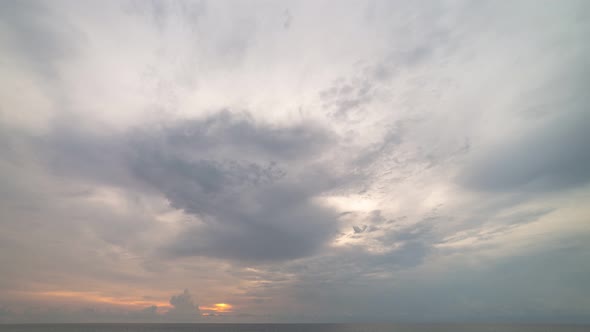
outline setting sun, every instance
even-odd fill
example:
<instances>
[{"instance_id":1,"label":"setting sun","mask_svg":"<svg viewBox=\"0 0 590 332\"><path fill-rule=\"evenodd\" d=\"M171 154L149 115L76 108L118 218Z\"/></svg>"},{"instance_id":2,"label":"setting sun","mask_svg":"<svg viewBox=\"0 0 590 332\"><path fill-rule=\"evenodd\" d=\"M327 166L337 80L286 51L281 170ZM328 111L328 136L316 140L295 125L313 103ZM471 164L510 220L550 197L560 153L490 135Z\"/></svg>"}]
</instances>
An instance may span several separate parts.
<instances>
[{"instance_id":1,"label":"setting sun","mask_svg":"<svg viewBox=\"0 0 590 332\"><path fill-rule=\"evenodd\" d=\"M219 313L227 312L231 312L233 307L232 305L225 303L217 303L210 306L201 306L200 309L205 311L209 311Z\"/></svg>"}]
</instances>

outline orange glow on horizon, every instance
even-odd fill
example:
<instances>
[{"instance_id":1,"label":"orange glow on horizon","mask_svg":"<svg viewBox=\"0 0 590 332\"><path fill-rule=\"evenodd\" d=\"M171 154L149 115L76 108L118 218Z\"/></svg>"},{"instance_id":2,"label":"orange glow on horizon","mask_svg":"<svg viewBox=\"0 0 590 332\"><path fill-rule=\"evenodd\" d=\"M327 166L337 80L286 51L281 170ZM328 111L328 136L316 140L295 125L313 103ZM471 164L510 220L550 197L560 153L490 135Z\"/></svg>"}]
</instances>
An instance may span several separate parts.
<instances>
[{"instance_id":1,"label":"orange glow on horizon","mask_svg":"<svg viewBox=\"0 0 590 332\"><path fill-rule=\"evenodd\" d=\"M200 310L210 311L213 312L218 313L231 312L233 308L234 307L230 304L224 303L217 303L210 306L200 306ZM205 316L209 315L208 313L204 313Z\"/></svg>"},{"instance_id":2,"label":"orange glow on horizon","mask_svg":"<svg viewBox=\"0 0 590 332\"><path fill-rule=\"evenodd\" d=\"M134 297L130 296L126 297L119 297L103 295L99 292L94 292L66 291L59 290L59 291L22 292L16 292L24 295L25 293L28 297L40 299L42 298L53 301L67 301L71 303L81 302L110 305L122 307L141 309L152 306L158 306L158 313L166 313L171 307L170 303L159 300L146 300L142 298ZM224 313L229 313L233 312L234 306L228 303L216 303L208 306L199 306L203 316L209 316Z\"/></svg>"},{"instance_id":3,"label":"orange glow on horizon","mask_svg":"<svg viewBox=\"0 0 590 332\"><path fill-rule=\"evenodd\" d=\"M155 300L151 301L130 297L122 297L124 298L116 297L106 296L96 292L87 292L65 291L48 291L44 292L36 292L28 293L35 296L68 299L76 301L109 304L118 306L133 307L148 307L154 305L160 307L170 307L169 303Z\"/></svg>"}]
</instances>

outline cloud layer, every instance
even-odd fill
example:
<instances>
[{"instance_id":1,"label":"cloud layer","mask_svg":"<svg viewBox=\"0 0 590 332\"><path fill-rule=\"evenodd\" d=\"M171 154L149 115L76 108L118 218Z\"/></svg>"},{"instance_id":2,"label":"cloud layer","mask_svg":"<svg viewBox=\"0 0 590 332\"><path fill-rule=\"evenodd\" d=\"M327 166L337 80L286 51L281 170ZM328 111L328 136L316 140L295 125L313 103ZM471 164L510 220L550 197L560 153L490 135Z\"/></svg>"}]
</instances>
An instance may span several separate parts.
<instances>
[{"instance_id":1,"label":"cloud layer","mask_svg":"<svg viewBox=\"0 0 590 332\"><path fill-rule=\"evenodd\" d=\"M469 1L413 3L391 1L327 2L122 1L100 4L71 2L7 1L0 4L0 71L0 275L0 322L85 321L207 321L231 322L396 321L587 321L590 311L588 279L588 193L590 176L588 86L589 47L583 41L590 29L589 5L584 1L498 3ZM214 310L219 303L229 303L231 310Z\"/></svg>"}]
</instances>

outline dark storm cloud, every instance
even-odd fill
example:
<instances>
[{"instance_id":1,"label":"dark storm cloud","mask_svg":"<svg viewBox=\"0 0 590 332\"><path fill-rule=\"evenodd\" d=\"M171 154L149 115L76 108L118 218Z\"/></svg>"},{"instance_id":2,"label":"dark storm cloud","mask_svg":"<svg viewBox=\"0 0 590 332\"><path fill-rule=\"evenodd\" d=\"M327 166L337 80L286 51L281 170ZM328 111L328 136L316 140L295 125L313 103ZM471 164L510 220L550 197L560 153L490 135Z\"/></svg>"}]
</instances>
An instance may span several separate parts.
<instances>
[{"instance_id":1,"label":"dark storm cloud","mask_svg":"<svg viewBox=\"0 0 590 332\"><path fill-rule=\"evenodd\" d=\"M320 249L336 231L336 213L330 209L319 205L312 200L314 196L339 186L342 180L319 163L308 165L324 153L332 141L332 134L316 125L300 124L283 127L256 122L249 115L222 112L203 119L182 122L150 130L134 131L126 134L116 133L98 133L80 128L57 128L50 136L40 139L46 161L57 174L72 176L99 183L124 184L143 190L150 190L164 195L173 207L199 217L204 224L188 226L176 240L163 248L163 253L168 256L205 256L256 261L291 259L309 255Z\"/></svg>"}]
</instances>

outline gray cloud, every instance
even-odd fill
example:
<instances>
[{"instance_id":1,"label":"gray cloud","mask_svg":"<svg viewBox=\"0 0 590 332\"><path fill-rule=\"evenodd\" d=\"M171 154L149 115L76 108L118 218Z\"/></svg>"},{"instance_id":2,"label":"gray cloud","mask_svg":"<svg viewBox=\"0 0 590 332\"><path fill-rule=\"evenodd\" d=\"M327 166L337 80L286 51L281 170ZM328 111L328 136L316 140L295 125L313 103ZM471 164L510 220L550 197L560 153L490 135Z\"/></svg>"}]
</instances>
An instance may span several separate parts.
<instances>
[{"instance_id":1,"label":"gray cloud","mask_svg":"<svg viewBox=\"0 0 590 332\"><path fill-rule=\"evenodd\" d=\"M578 113L559 115L556 122L551 121L544 126L531 132L524 133L523 137L510 140L490 149L487 154L482 154L471 164L464 171L459 179L460 183L470 188L479 190L502 191L518 190L535 191L558 190L564 188L583 185L590 180L590 152L586 149L581 149L578 143L590 140L590 132L588 112L584 111Z\"/></svg>"},{"instance_id":2,"label":"gray cloud","mask_svg":"<svg viewBox=\"0 0 590 332\"><path fill-rule=\"evenodd\" d=\"M245 112L237 113L232 113L228 111L221 111L205 119L189 121L172 126L163 130L162 137L156 137L157 141L152 143L168 144L168 148L185 149L189 152L208 150L212 152L219 149L221 153L236 155L241 157L250 156L269 159L287 160L297 158L308 158L323 150L333 139L327 130L313 123L305 123L288 126L278 126L258 122L249 114Z\"/></svg>"},{"instance_id":3,"label":"gray cloud","mask_svg":"<svg viewBox=\"0 0 590 332\"><path fill-rule=\"evenodd\" d=\"M323 313L337 321L375 320L379 317L392 322L459 321L484 322L488 319L517 322L526 322L529 317L542 322L587 322L582 314L587 308L584 298L589 289L583 288L579 294L570 293L579 287L573 285L589 272L586 266L574 266L577 259L587 254L588 248L581 237L575 236L565 241L561 239L553 243L544 251L517 257L492 257L463 252L455 255L442 266L436 267L450 270L444 276L434 272L427 267L423 270L414 265L405 267L420 273L409 273L395 270L390 267L406 262L395 255L372 255L362 251L346 251L336 255L319 257L307 262L301 280L281 292L318 308L325 308ZM542 315L557 307L570 309L553 313L551 318ZM479 259L481 264L465 264L464 260ZM563 279L570 280L572 284L566 285L555 281ZM277 290L266 289L265 294L273 294ZM517 301L511 294L519 294ZM313 315L305 318L313 321ZM548 270L547 265L557 268ZM354 316L355 311L364 313ZM298 264L294 270L303 268ZM421 249L414 252L417 256ZM415 259L408 261L414 263Z\"/></svg>"},{"instance_id":4,"label":"gray cloud","mask_svg":"<svg viewBox=\"0 0 590 332\"><path fill-rule=\"evenodd\" d=\"M224 112L204 120L186 123L165 130L162 137L155 143L149 140L141 142L133 163L134 172L143 180L162 191L174 206L201 217L205 224L188 228L178 239L164 250L168 255L179 256L203 255L216 257L252 260L269 260L296 258L313 253L326 242L335 231L335 213L312 202L314 196L338 184L322 169L298 170L302 162L312 159L328 147L329 135L314 126L297 125L293 127L275 128L256 123L250 118Z\"/></svg>"},{"instance_id":5,"label":"gray cloud","mask_svg":"<svg viewBox=\"0 0 590 332\"><path fill-rule=\"evenodd\" d=\"M253 211L239 202L237 197L230 198L226 204L220 204L219 208L226 206L223 210L214 214L211 219L206 219L206 226L190 228L166 249L168 254L183 256L198 255L245 260L282 260L303 257L317 252L336 232L336 213L328 209L317 206L310 202L310 193L299 191L293 186L273 186L249 191L249 203L261 206Z\"/></svg>"},{"instance_id":6,"label":"gray cloud","mask_svg":"<svg viewBox=\"0 0 590 332\"><path fill-rule=\"evenodd\" d=\"M556 70L549 71L544 80L534 82L522 89L522 94L514 96L514 123L519 123L517 131L509 131L505 137L498 137L493 143L479 148L459 175L458 182L470 189L486 191L507 192L514 191L543 192L554 191L586 185L590 179L590 152L580 146L580 142L590 141L590 118L588 110L589 99L586 91L590 83L588 79L588 57L584 55L589 49L585 47L576 52L560 55L569 60L559 63ZM584 31L583 26L573 26L570 33L573 38ZM572 9L579 4L572 1ZM569 43L568 48L576 48Z\"/></svg>"},{"instance_id":7,"label":"gray cloud","mask_svg":"<svg viewBox=\"0 0 590 332\"><path fill-rule=\"evenodd\" d=\"M3 1L0 5L0 25L10 37L10 41L24 58L28 60L30 65L48 78L56 78L58 61L67 59L76 52L82 39L80 32L74 28L71 24L48 6L38 1L26 1Z\"/></svg>"},{"instance_id":8,"label":"gray cloud","mask_svg":"<svg viewBox=\"0 0 590 332\"><path fill-rule=\"evenodd\" d=\"M297 258L315 253L336 231L336 212L312 202L313 197L342 184L341 180L331 174L319 163L314 168L306 164L322 156L333 140L329 132L313 124L304 124L282 127L256 122L246 114L237 115L224 111L207 118L174 124L160 129L135 132L131 135L95 133L79 130L57 130L50 136L41 140L46 148L42 151L52 168L59 174L79 177L91 181L125 184L143 188L147 187L164 195L172 206L202 218L204 224L186 228L180 236L164 250L166 255L179 256L201 255L233 259L260 260L276 260Z\"/></svg>"},{"instance_id":9,"label":"gray cloud","mask_svg":"<svg viewBox=\"0 0 590 332\"><path fill-rule=\"evenodd\" d=\"M166 318L175 321L194 321L199 319L200 313L198 305L194 303L191 295L188 289L185 289L182 293L172 296L170 300L172 307L166 314Z\"/></svg>"}]
</instances>

